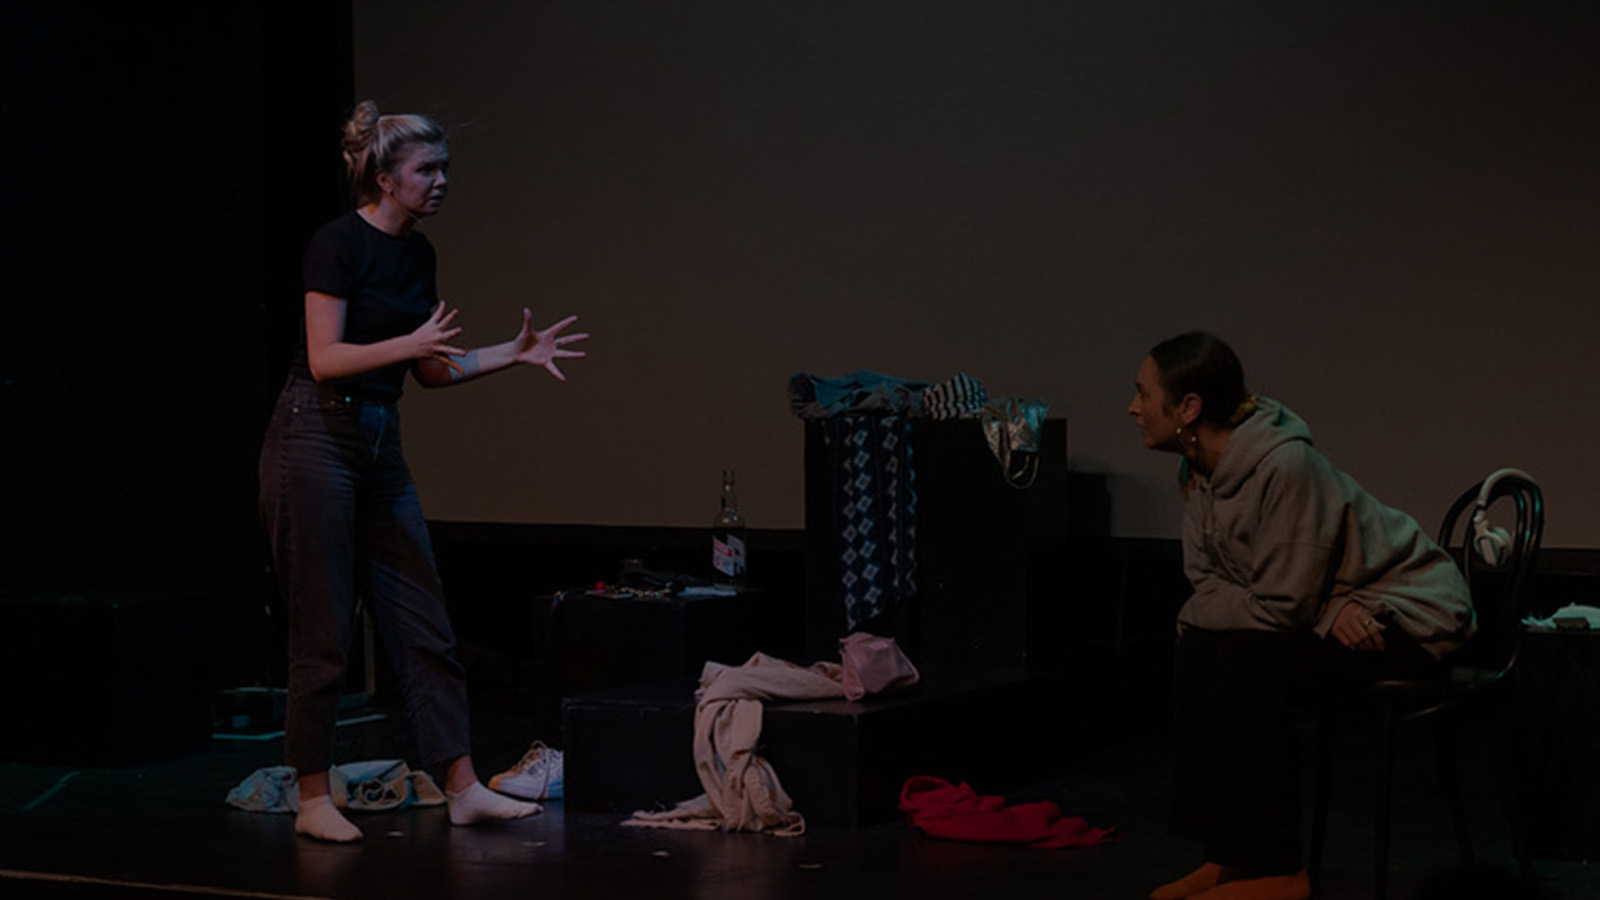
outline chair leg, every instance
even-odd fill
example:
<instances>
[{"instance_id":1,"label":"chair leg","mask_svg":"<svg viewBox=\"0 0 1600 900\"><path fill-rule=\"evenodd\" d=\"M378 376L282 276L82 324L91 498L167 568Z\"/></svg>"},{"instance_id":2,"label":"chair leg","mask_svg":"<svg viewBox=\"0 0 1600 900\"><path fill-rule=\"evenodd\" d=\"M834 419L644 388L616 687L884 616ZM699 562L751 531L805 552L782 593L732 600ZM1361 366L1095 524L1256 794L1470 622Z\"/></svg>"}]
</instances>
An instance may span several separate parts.
<instances>
[{"instance_id":1,"label":"chair leg","mask_svg":"<svg viewBox=\"0 0 1600 900\"><path fill-rule=\"evenodd\" d=\"M1449 805L1463 861L1469 867L1476 862L1471 840L1470 831L1460 789L1459 766L1459 751L1455 742L1456 732L1453 721L1446 715L1433 717L1431 729L1435 748L1441 786Z\"/></svg>"},{"instance_id":2,"label":"chair leg","mask_svg":"<svg viewBox=\"0 0 1600 900\"><path fill-rule=\"evenodd\" d=\"M1379 753L1379 771L1377 775L1375 822L1375 866L1374 875L1376 900L1387 900L1391 813L1392 809L1393 774L1397 724L1397 714L1392 702L1386 699L1383 706Z\"/></svg>"},{"instance_id":3,"label":"chair leg","mask_svg":"<svg viewBox=\"0 0 1600 900\"><path fill-rule=\"evenodd\" d=\"M1502 796L1510 826L1513 852L1518 861L1521 877L1531 882L1534 872L1526 837L1520 774L1525 761L1520 752L1515 712L1509 698L1503 696L1499 704L1499 724L1492 742L1498 757L1496 761L1499 771Z\"/></svg>"},{"instance_id":4,"label":"chair leg","mask_svg":"<svg viewBox=\"0 0 1600 900\"><path fill-rule=\"evenodd\" d=\"M1314 886L1320 882L1321 867L1323 862L1331 793L1335 735L1337 724L1333 710L1323 710L1318 717L1317 727L1318 733L1315 768L1315 782L1307 872Z\"/></svg>"}]
</instances>

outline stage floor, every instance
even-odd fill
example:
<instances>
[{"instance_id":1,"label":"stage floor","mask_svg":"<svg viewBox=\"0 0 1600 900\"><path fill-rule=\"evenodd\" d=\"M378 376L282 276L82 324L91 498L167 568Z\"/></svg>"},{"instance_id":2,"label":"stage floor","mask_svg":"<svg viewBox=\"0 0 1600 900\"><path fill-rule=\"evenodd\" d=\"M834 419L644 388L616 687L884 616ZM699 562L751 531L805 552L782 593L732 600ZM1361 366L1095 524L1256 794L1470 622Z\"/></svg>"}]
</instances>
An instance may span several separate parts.
<instances>
[{"instance_id":1,"label":"stage floor","mask_svg":"<svg viewBox=\"0 0 1600 900\"><path fill-rule=\"evenodd\" d=\"M1053 850L958 843L928 838L897 822L860 830L815 828L800 838L622 828L622 816L567 813L559 800L538 817L497 827L453 828L440 808L351 815L367 836L359 844L334 846L295 838L290 816L237 811L223 803L227 791L257 768L280 763L281 741L213 741L207 751L164 763L128 769L88 769L0 763L0 896L9 899L133 900L157 897L326 898L330 900L644 897L873 899L889 897L1143 898L1155 884L1182 874L1199 862L1195 846L1165 836L1165 750L1158 727L1080 729L1061 723L1060 773L1046 781L1007 794L1009 800L1048 799L1093 825L1117 827L1121 840L1093 849ZM1392 898L1411 898L1429 877L1457 861L1447 815L1425 778L1398 794ZM1370 782L1363 762L1342 763L1322 899L1370 897ZM475 754L484 777L516 760L535 735L515 698L479 697L475 711ZM392 715L340 727L340 761L405 757L409 744L402 719ZM1507 833L1491 793L1480 787L1468 799L1483 859L1510 870ZM1562 898L1600 897L1600 865L1540 860L1537 870Z\"/></svg>"}]
</instances>

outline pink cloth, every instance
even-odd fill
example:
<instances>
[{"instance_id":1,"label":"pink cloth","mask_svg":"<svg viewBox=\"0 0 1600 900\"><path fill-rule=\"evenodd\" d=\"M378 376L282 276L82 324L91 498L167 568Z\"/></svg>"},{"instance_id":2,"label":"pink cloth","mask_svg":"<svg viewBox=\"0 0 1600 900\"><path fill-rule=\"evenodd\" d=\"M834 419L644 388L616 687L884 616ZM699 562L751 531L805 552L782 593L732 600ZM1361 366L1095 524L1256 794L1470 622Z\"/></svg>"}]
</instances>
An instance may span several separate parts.
<instances>
[{"instance_id":1,"label":"pink cloth","mask_svg":"<svg viewBox=\"0 0 1600 900\"><path fill-rule=\"evenodd\" d=\"M912 825L935 837L976 842L1016 843L1041 848L1061 848L1094 846L1116 839L1116 829L1090 827L1083 818L1063 817L1057 804L1042 801L1006 806L1002 797L981 796L964 783L957 786L933 776L912 776L903 786L899 808L909 816Z\"/></svg>"},{"instance_id":2,"label":"pink cloth","mask_svg":"<svg viewBox=\"0 0 1600 900\"><path fill-rule=\"evenodd\" d=\"M920 676L914 665L899 647L894 638L881 637L865 632L855 632L840 641L843 688L846 698L856 702L867 696L916 685Z\"/></svg>"}]
</instances>

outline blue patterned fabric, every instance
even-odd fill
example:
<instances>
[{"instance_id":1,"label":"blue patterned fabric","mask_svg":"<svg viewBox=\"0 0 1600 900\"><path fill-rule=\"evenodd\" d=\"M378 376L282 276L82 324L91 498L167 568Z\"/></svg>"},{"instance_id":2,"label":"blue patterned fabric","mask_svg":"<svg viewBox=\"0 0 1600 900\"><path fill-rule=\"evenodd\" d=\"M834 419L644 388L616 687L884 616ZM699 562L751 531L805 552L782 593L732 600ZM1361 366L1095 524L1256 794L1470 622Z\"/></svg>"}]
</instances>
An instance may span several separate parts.
<instances>
[{"instance_id":1,"label":"blue patterned fabric","mask_svg":"<svg viewBox=\"0 0 1600 900\"><path fill-rule=\"evenodd\" d=\"M902 416L871 416L839 415L824 419L822 425L833 474L833 505L842 566L842 582L847 626L853 628L916 593L916 490L910 419Z\"/></svg>"},{"instance_id":2,"label":"blue patterned fabric","mask_svg":"<svg viewBox=\"0 0 1600 900\"><path fill-rule=\"evenodd\" d=\"M791 375L788 389L791 411L801 418L810 420L859 413L917 416L921 414L921 395L928 384L865 370L860 370L841 377L821 377L802 372Z\"/></svg>"}]
</instances>

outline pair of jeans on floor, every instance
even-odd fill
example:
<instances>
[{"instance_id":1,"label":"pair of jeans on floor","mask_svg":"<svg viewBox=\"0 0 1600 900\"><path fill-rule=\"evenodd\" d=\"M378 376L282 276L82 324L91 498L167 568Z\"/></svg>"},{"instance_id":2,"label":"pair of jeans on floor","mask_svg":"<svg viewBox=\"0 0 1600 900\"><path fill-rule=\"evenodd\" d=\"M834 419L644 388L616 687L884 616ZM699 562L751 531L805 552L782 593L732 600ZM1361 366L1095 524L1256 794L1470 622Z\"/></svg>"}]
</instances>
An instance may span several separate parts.
<instances>
[{"instance_id":1,"label":"pair of jeans on floor","mask_svg":"<svg viewBox=\"0 0 1600 900\"><path fill-rule=\"evenodd\" d=\"M287 615L289 656L286 761L302 773L325 771L332 765L333 737L359 595L364 600L399 678L422 763L432 767L469 753L465 672L454 655L454 638L418 496L402 453L398 410L394 400L345 395L335 388L291 375L278 399L260 458L261 510Z\"/></svg>"}]
</instances>

